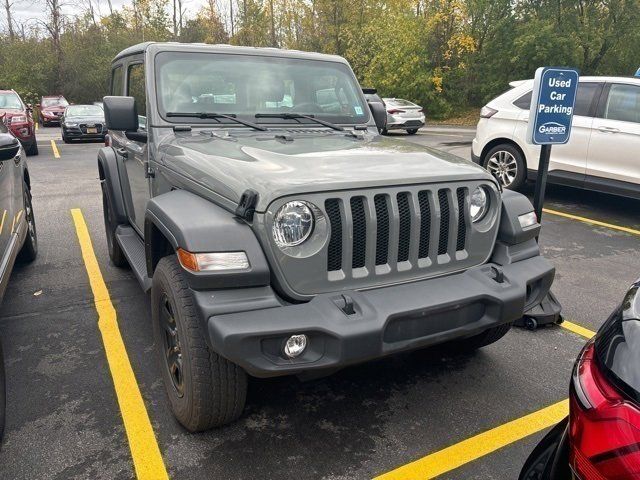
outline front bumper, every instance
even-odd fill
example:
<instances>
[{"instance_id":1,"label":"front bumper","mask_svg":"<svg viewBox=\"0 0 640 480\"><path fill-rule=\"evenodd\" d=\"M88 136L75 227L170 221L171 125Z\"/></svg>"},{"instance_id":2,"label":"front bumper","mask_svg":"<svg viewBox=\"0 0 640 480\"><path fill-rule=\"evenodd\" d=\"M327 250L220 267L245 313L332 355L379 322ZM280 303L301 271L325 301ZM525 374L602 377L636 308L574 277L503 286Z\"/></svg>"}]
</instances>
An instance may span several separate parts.
<instances>
[{"instance_id":1,"label":"front bumper","mask_svg":"<svg viewBox=\"0 0 640 480\"><path fill-rule=\"evenodd\" d=\"M555 272L553 266L540 255L501 267L504 274L503 284L494 280L493 264L489 263L447 276L364 291L349 291L318 295L308 303L287 305L272 299L267 291L259 288L260 298L249 299L245 288L237 291L238 299L229 298L234 295L229 289L222 296L206 292L194 292L196 303L204 319L213 350L245 369L249 373L258 377L268 377L342 367L385 356L393 353L420 348L474 335L492 327L511 322L521 317L526 308L542 298L550 288ZM287 359L282 354L283 344L290 335L304 333L309 337L306 351L299 358ZM215 298L229 306L247 305L255 310L223 313ZM342 310L345 300L352 302L354 313L349 315Z\"/></svg>"},{"instance_id":2,"label":"front bumper","mask_svg":"<svg viewBox=\"0 0 640 480\"><path fill-rule=\"evenodd\" d=\"M104 139L105 135L108 133L106 129L102 130L96 133L87 133L83 131L80 127L63 127L62 130L64 134L67 138L82 139Z\"/></svg>"}]
</instances>

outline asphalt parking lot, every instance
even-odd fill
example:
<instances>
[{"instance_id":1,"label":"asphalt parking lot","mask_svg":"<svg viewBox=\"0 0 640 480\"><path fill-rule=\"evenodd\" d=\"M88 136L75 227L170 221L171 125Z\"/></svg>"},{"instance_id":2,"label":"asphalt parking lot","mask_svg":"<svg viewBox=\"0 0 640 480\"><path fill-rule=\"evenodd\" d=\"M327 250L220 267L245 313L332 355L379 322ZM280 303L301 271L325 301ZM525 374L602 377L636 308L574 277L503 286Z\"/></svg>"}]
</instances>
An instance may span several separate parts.
<instances>
[{"instance_id":1,"label":"asphalt parking lot","mask_svg":"<svg viewBox=\"0 0 640 480\"><path fill-rule=\"evenodd\" d=\"M88 279L87 256L82 253L72 209L86 221L92 246L117 317L117 323L169 477L178 479L207 478L234 479L296 478L303 479L427 478L466 479L514 479L530 451L543 434L542 428L563 417L571 367L589 332L595 331L621 299L629 284L640 276L640 202L565 188L550 186L541 239L542 249L558 270L554 290L563 305L564 317L585 330L551 327L532 332L514 328L502 341L470 355L453 355L443 349L414 352L343 370L327 378L302 383L293 377L250 382L247 408L238 423L203 434L186 434L169 411L154 354L148 300L130 271L116 268L109 263L102 221L102 205L95 158L100 143L62 144L57 128L39 130L40 156L29 158L40 247L39 258L34 264L15 268L0 314L0 335L4 343L8 381L7 431L0 459L0 479L132 478L135 473L127 435L100 329L95 293ZM468 157L473 129L429 126L413 137L398 133L396 137ZM594 226L584 218L602 222Z\"/></svg>"}]
</instances>

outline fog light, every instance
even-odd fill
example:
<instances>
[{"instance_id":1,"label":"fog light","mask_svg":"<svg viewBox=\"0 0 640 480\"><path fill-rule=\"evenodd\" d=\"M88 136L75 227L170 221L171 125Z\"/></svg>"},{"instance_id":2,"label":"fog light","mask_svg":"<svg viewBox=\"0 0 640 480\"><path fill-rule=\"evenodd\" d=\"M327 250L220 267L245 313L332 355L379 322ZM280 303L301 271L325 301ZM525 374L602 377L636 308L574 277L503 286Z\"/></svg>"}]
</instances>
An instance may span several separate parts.
<instances>
[{"instance_id":1,"label":"fog light","mask_svg":"<svg viewBox=\"0 0 640 480\"><path fill-rule=\"evenodd\" d=\"M537 222L537 218L536 213L532 211L526 214L520 215L518 218L521 228L526 229L524 228L530 227L536 224Z\"/></svg>"},{"instance_id":2,"label":"fog light","mask_svg":"<svg viewBox=\"0 0 640 480\"><path fill-rule=\"evenodd\" d=\"M295 358L302 354L305 350L307 345L307 336L303 334L293 335L287 339L284 347L284 351L285 355L289 358Z\"/></svg>"}]
</instances>

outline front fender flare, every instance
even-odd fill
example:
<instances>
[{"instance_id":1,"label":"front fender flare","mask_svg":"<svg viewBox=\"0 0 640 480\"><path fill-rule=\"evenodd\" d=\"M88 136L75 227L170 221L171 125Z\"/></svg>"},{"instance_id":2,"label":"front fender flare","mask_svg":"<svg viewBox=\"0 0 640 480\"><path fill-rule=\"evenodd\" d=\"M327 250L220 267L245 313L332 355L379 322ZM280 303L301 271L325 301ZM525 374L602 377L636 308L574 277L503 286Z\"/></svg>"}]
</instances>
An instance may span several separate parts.
<instances>
[{"instance_id":1,"label":"front fender flare","mask_svg":"<svg viewBox=\"0 0 640 480\"><path fill-rule=\"evenodd\" d=\"M186 271L191 287L199 290L219 288L249 287L270 285L270 271L262 249L250 226L223 208L201 197L183 190L176 190L151 198L148 203L145 218L145 246L148 276L152 277L157 260L153 253L158 251L153 244L155 227L175 249L181 248L193 253L232 252L245 251L251 268L241 271L192 272Z\"/></svg>"},{"instance_id":2,"label":"front fender flare","mask_svg":"<svg viewBox=\"0 0 640 480\"><path fill-rule=\"evenodd\" d=\"M98 152L98 163L99 175L103 190L103 192L107 197L114 221L118 224L123 224L127 223L127 217L117 163L117 158L113 147L103 147Z\"/></svg>"}]
</instances>

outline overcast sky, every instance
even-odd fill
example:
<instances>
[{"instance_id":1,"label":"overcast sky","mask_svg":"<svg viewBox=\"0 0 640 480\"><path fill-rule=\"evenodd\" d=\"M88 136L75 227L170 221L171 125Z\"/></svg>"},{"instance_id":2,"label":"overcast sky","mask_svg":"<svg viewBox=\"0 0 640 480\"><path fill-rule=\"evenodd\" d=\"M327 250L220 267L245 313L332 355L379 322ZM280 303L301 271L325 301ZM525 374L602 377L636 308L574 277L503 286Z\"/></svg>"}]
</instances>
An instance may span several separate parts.
<instances>
[{"instance_id":1,"label":"overcast sky","mask_svg":"<svg viewBox=\"0 0 640 480\"><path fill-rule=\"evenodd\" d=\"M15 23L20 24L26 21L31 22L44 18L45 0L13 0L14 5L12 9ZM66 15L79 15L82 11L87 9L87 5L90 0L60 0L63 5L63 10ZM192 16L205 2L205 0L183 0L183 7L187 12L187 17ZM91 0L95 11L100 14L105 15L109 12L108 2L105 0ZM120 9L125 5L131 5L131 0L112 0L113 9ZM224 19L227 8L228 1L222 0L217 1ZM3 8L0 12L0 28L4 29L6 26L6 16Z\"/></svg>"}]
</instances>

